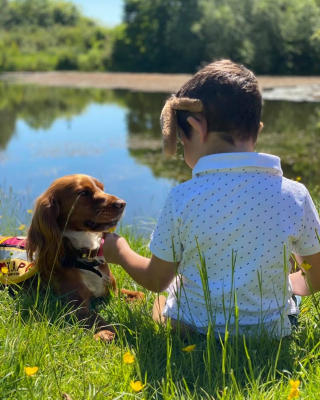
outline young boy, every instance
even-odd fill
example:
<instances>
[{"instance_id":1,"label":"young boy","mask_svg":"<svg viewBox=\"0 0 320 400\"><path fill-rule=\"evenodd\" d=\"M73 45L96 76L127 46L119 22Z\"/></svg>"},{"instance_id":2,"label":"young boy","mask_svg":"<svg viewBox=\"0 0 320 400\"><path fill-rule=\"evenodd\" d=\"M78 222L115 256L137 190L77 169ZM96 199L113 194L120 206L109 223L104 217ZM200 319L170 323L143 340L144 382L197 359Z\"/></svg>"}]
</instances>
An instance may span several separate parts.
<instances>
[{"instance_id":1,"label":"young boy","mask_svg":"<svg viewBox=\"0 0 320 400\"><path fill-rule=\"evenodd\" d=\"M155 292L162 292L168 288L169 297L160 296L154 306L154 319L163 321L170 316L173 329L179 323L182 329L193 329L205 334L210 323L218 336L224 334L226 328L232 333L238 328L241 333L252 332L263 327L278 337L290 334L290 322L288 316L299 312L292 299L293 294L305 296L320 290L320 245L315 232L320 232L319 217L307 189L302 185L283 177L279 157L254 152L257 136L262 127L261 118L262 99L254 73L241 66L224 59L209 65L192 77L165 105L162 115L165 152L175 154L177 133L184 148L185 163L194 170L192 179L173 188L170 192L150 242L151 259L143 257L134 252L123 238L113 234L107 235L104 247L104 255L107 262L120 264L134 280L144 287ZM299 264L306 263L312 267L289 275L291 253L294 253ZM239 309L237 318L235 311L236 305Z\"/></svg>"}]
</instances>

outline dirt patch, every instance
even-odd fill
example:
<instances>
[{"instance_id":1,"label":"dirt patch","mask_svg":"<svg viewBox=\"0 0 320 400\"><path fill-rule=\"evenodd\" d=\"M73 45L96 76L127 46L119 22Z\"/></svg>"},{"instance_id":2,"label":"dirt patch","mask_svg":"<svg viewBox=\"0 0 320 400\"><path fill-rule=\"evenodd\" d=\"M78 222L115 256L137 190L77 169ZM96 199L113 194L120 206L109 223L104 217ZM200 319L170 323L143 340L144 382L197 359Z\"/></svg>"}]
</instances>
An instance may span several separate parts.
<instances>
[{"instance_id":1,"label":"dirt patch","mask_svg":"<svg viewBox=\"0 0 320 400\"><path fill-rule=\"evenodd\" d=\"M145 74L133 73L98 73L92 72L88 73L80 72L46 72L24 73L15 72L11 73L5 73L0 76L0 79L9 82L15 83L34 84L50 86L58 86L78 88L94 88L117 89L124 89L136 91L151 92L160 92L169 93L177 91L190 77L190 75Z\"/></svg>"},{"instance_id":2,"label":"dirt patch","mask_svg":"<svg viewBox=\"0 0 320 400\"><path fill-rule=\"evenodd\" d=\"M191 76L186 74L156 74L134 73L109 73L87 72L9 72L0 75L0 80L13 83L28 84L80 88L125 89L135 91L172 93L177 91ZM315 91L320 94L320 77L306 77L260 76L258 79L261 90L268 92L268 100L273 97L271 89L277 88L302 87L300 93L302 97L302 101L308 101L309 94L314 98L318 98L318 94L314 95ZM292 95L292 91L284 90L275 94L276 99L281 100L289 100ZM295 101L300 101L296 93Z\"/></svg>"}]
</instances>

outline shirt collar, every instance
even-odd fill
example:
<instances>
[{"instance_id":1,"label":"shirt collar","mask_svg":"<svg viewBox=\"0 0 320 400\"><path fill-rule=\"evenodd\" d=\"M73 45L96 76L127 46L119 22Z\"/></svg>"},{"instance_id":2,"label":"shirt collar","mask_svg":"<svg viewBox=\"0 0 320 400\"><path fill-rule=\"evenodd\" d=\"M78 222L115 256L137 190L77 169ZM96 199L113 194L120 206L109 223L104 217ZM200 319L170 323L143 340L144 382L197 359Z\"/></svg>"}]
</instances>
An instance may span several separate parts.
<instances>
[{"instance_id":1,"label":"shirt collar","mask_svg":"<svg viewBox=\"0 0 320 400\"><path fill-rule=\"evenodd\" d=\"M207 172L224 170L226 171L244 169L248 167L255 167L261 169L267 170L272 173L282 176L283 172L281 168L280 158L276 156L262 153L248 152L242 152L240 153L222 153L209 155L199 159L193 170L193 177L201 173Z\"/></svg>"}]
</instances>

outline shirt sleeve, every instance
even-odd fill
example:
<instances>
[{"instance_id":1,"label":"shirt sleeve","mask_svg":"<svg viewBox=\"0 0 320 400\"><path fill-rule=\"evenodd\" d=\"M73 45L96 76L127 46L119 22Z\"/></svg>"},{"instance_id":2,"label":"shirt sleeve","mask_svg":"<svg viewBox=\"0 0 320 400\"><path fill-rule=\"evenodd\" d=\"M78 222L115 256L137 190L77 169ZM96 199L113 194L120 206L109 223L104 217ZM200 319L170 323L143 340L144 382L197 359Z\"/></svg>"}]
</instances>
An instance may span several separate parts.
<instances>
[{"instance_id":1,"label":"shirt sleeve","mask_svg":"<svg viewBox=\"0 0 320 400\"><path fill-rule=\"evenodd\" d=\"M169 262L179 262L182 258L182 248L179 231L179 222L177 218L176 219L177 211L175 208L173 191L172 189L166 200L165 205L155 228L151 236L151 239L149 245L150 250L156 257Z\"/></svg>"},{"instance_id":2,"label":"shirt sleeve","mask_svg":"<svg viewBox=\"0 0 320 400\"><path fill-rule=\"evenodd\" d=\"M307 192L304 205L304 219L302 227L301 235L297 241L293 242L293 253L302 256L306 256L315 254L320 252L320 244L317 236L317 232L320 238L320 225L319 216L318 212L310 195L308 191Z\"/></svg>"}]
</instances>

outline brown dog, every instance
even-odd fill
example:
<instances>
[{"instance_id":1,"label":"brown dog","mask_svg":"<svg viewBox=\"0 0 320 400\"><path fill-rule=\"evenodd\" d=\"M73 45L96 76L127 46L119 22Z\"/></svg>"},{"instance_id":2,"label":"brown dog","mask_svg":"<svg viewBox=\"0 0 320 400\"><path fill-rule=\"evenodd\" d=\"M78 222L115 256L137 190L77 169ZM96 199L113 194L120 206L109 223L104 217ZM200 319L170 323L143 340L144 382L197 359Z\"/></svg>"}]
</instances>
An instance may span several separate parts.
<instances>
[{"instance_id":1,"label":"brown dog","mask_svg":"<svg viewBox=\"0 0 320 400\"><path fill-rule=\"evenodd\" d=\"M124 201L114 196L105 193L103 185L98 181L90 176L77 174L63 177L56 180L37 200L33 217L25 243L28 260L34 262L41 276L41 280L50 285L57 294L67 294L68 301L72 301L75 306L78 319L85 322L85 326L89 328L96 327L96 337L106 341L113 340L116 331L99 315L90 310L90 301L95 298L108 296L111 290L116 291L116 281L104 260L101 249L104 233L115 227L121 218L126 205ZM145 298L143 293L120 289L121 293L125 294L129 300Z\"/></svg>"}]
</instances>

